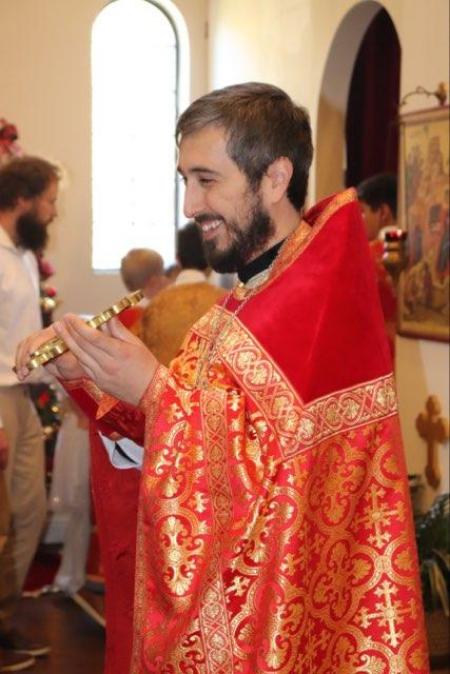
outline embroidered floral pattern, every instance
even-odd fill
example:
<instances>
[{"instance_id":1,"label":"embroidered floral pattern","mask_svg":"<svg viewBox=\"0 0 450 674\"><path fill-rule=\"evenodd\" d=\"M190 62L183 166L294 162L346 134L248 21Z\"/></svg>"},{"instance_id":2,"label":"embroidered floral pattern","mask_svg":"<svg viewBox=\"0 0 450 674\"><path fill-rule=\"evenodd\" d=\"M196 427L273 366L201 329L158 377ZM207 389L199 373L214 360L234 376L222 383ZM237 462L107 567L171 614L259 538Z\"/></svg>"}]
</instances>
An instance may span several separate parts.
<instances>
[{"instance_id":1,"label":"embroidered floral pattern","mask_svg":"<svg viewBox=\"0 0 450 674\"><path fill-rule=\"evenodd\" d=\"M389 375L372 382L368 382L349 390L339 391L305 405L273 361L240 321L236 317L232 324L228 324L228 330L221 338L220 356L242 386L262 409L268 422L273 430L279 437L284 456L289 457L333 435L397 413L397 405L393 377ZM210 327L213 321L210 312L196 324L195 329L198 336L206 341L210 336ZM217 306L212 309L212 315L223 312L223 308Z\"/></svg>"}]
</instances>

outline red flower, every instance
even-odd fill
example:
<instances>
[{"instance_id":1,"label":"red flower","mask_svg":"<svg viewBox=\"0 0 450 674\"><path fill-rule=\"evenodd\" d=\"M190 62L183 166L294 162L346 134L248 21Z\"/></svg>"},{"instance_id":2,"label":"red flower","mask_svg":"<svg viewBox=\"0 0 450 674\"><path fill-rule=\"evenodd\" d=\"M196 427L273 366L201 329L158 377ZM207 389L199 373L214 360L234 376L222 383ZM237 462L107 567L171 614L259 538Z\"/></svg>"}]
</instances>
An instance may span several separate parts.
<instances>
[{"instance_id":1,"label":"red flower","mask_svg":"<svg viewBox=\"0 0 450 674\"><path fill-rule=\"evenodd\" d=\"M5 125L0 128L0 139L4 142L13 142L18 139L18 135L17 128L13 124L5 123ZM1 120L4 121L6 120Z\"/></svg>"},{"instance_id":2,"label":"red flower","mask_svg":"<svg viewBox=\"0 0 450 674\"><path fill-rule=\"evenodd\" d=\"M42 280L45 280L54 274L55 270L51 263L40 255L38 257L38 262L39 272Z\"/></svg>"},{"instance_id":3,"label":"red flower","mask_svg":"<svg viewBox=\"0 0 450 674\"><path fill-rule=\"evenodd\" d=\"M42 291L43 295L50 298L54 298L57 294L57 289L51 286L45 285L43 286L42 287Z\"/></svg>"},{"instance_id":4,"label":"red flower","mask_svg":"<svg viewBox=\"0 0 450 674\"><path fill-rule=\"evenodd\" d=\"M38 397L37 401L39 406L39 407L43 408L47 405L50 400L50 396L48 392L47 391L43 391Z\"/></svg>"},{"instance_id":5,"label":"red flower","mask_svg":"<svg viewBox=\"0 0 450 674\"><path fill-rule=\"evenodd\" d=\"M22 152L21 148L16 142L18 138L18 132L16 126L6 121L6 119L2 118L0 120L0 156L7 157L20 156Z\"/></svg>"}]
</instances>

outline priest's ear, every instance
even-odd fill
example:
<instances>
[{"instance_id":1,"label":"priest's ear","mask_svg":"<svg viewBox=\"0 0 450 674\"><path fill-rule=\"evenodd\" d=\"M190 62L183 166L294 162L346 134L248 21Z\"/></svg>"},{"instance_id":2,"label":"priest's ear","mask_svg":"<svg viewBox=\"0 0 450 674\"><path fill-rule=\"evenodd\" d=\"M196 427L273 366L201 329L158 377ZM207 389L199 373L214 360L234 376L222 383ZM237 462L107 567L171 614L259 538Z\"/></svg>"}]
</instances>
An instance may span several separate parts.
<instances>
[{"instance_id":1,"label":"priest's ear","mask_svg":"<svg viewBox=\"0 0 450 674\"><path fill-rule=\"evenodd\" d=\"M269 203L275 204L281 200L286 195L293 172L293 168L291 160L286 157L279 157L270 164L263 178L264 193L269 205Z\"/></svg>"}]
</instances>

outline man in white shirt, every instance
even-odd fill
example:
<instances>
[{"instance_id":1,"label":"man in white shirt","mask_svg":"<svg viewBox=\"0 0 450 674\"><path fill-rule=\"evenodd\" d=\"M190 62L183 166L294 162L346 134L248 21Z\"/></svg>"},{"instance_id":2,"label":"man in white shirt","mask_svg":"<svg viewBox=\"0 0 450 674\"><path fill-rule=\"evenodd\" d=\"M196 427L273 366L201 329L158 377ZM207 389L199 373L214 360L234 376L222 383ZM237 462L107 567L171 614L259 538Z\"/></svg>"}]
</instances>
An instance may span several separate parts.
<instances>
[{"instance_id":1,"label":"man in white shirt","mask_svg":"<svg viewBox=\"0 0 450 674\"><path fill-rule=\"evenodd\" d=\"M41 317L39 305L39 276L35 252L44 249L48 236L48 226L55 217L59 175L57 168L43 159L32 157L23 157L12 161L0 169L0 479L3 483L0 493L6 494L6 502L0 503L3 513L9 507L11 515L7 542L0 556L0 672L18 671L32 665L36 656L46 655L48 647L35 643L11 628L10 620L19 599L26 576L35 553L46 515L46 504L43 435L37 414L29 397L27 386L19 383L13 371L14 355L17 344L29 333L41 328Z\"/></svg>"}]
</instances>

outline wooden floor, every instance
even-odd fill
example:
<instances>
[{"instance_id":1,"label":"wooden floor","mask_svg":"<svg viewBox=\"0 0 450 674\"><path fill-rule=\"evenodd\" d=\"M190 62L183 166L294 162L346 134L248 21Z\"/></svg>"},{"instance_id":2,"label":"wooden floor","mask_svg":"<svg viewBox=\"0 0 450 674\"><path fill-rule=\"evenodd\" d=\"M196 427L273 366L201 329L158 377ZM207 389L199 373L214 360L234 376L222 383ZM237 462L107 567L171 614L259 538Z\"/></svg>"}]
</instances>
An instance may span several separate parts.
<instances>
[{"instance_id":1,"label":"wooden floor","mask_svg":"<svg viewBox=\"0 0 450 674\"><path fill-rule=\"evenodd\" d=\"M51 652L46 658L38 658L34 667L26 671L32 674L102 674L103 668L104 644L104 630L71 599L60 594L40 595L36 598L23 598L17 613L16 626L39 641L44 641L51 646Z\"/></svg>"}]
</instances>

